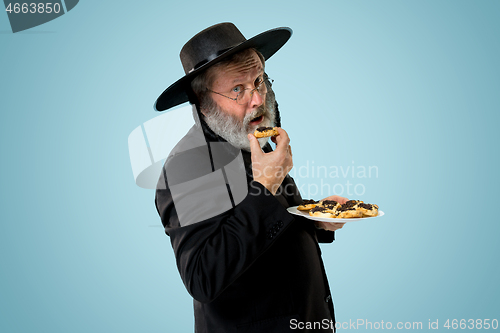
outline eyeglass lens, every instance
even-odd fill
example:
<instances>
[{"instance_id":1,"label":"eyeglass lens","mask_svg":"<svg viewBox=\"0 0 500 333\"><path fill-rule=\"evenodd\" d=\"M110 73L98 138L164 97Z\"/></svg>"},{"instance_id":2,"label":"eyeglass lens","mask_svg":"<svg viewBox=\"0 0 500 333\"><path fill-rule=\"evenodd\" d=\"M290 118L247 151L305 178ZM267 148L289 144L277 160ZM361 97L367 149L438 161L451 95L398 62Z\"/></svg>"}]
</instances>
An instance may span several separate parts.
<instances>
[{"instance_id":1,"label":"eyeglass lens","mask_svg":"<svg viewBox=\"0 0 500 333\"><path fill-rule=\"evenodd\" d=\"M246 89L237 96L237 103L240 104L246 104L250 100L253 95L254 92L256 91L262 96L267 93L267 87L266 82L268 82L268 80L266 77L259 85L253 89Z\"/></svg>"}]
</instances>

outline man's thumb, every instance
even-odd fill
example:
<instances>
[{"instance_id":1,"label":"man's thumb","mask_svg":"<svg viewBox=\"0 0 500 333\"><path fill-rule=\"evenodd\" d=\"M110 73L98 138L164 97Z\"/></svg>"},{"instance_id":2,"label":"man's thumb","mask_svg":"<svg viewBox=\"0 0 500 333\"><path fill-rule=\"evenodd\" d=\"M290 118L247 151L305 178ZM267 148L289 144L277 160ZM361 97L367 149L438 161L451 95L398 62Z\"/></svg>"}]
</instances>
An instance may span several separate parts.
<instances>
[{"instance_id":1,"label":"man's thumb","mask_svg":"<svg viewBox=\"0 0 500 333\"><path fill-rule=\"evenodd\" d=\"M251 153L254 154L258 153L262 153L262 151L260 147L260 145L256 137L252 134L248 134L247 138L248 137L250 144Z\"/></svg>"}]
</instances>

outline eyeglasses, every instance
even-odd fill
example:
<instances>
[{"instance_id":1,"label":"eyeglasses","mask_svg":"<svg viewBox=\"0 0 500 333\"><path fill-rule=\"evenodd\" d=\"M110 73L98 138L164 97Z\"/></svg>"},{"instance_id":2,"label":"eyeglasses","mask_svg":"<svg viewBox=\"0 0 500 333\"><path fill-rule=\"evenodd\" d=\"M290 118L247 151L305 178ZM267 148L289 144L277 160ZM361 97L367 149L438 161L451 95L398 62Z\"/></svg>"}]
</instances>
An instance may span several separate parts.
<instances>
[{"instance_id":1,"label":"eyeglasses","mask_svg":"<svg viewBox=\"0 0 500 333\"><path fill-rule=\"evenodd\" d=\"M237 102L238 104L243 105L248 103L252 98L254 92L257 91L261 97L267 93L268 89L267 84L270 88L275 81L267 77L257 84L254 89L247 88L243 88L243 86L239 85L233 88L229 93L232 97L227 96L223 94L212 90L207 88L207 90L227 98Z\"/></svg>"}]
</instances>

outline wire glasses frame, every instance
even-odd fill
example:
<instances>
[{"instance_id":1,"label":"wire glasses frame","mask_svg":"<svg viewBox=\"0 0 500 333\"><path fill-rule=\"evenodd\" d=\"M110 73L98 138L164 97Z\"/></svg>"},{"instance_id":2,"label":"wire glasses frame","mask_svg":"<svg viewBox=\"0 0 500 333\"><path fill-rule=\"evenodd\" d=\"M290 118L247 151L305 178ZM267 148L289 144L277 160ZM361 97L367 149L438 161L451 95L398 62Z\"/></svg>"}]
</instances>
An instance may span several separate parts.
<instances>
[{"instance_id":1,"label":"wire glasses frame","mask_svg":"<svg viewBox=\"0 0 500 333\"><path fill-rule=\"evenodd\" d=\"M207 88L207 90L237 102L238 104L243 105L247 103L252 99L253 95L253 94L256 90L258 92L260 96L262 96L267 93L268 83L270 88L275 80L265 77L254 89L248 88L244 89L240 92L238 94L235 98L230 97L218 92L212 90ZM246 91L250 91L249 95Z\"/></svg>"}]
</instances>

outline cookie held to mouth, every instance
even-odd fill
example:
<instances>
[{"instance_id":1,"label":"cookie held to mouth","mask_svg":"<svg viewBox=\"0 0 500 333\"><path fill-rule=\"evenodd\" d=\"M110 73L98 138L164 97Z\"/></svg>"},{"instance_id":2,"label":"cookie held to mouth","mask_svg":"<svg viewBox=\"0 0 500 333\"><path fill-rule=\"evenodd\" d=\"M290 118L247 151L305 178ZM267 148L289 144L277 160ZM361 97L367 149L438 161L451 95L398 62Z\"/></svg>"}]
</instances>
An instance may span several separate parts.
<instances>
[{"instance_id":1,"label":"cookie held to mouth","mask_svg":"<svg viewBox=\"0 0 500 333\"><path fill-rule=\"evenodd\" d=\"M280 135L279 134L275 127L258 127L254 132L254 136L257 138L260 138L274 136Z\"/></svg>"}]
</instances>

